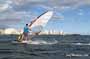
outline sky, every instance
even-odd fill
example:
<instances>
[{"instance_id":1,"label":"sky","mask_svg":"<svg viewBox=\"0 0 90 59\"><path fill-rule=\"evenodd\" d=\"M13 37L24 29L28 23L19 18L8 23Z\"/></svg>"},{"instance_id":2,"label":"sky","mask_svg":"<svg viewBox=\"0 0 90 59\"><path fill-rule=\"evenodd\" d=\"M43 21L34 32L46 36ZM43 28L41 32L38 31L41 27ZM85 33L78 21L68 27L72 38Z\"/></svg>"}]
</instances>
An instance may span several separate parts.
<instances>
[{"instance_id":1,"label":"sky","mask_svg":"<svg viewBox=\"0 0 90 59\"><path fill-rule=\"evenodd\" d=\"M0 28L7 28L9 27L19 29L24 27L26 23L28 23L43 13L50 10L51 11L55 12L54 13L52 17L44 29L49 31L50 30L62 31L62 30L66 33L81 34L90 34L90 26L89 28L90 22L90 0L0 0Z\"/></svg>"}]
</instances>

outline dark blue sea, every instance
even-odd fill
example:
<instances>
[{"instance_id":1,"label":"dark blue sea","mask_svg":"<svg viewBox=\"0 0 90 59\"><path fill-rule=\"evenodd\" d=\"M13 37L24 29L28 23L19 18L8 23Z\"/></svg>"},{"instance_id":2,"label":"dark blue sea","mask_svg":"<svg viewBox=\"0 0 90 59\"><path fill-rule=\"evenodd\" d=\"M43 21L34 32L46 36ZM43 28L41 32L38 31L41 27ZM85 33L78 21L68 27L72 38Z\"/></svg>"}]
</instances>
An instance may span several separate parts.
<instances>
[{"instance_id":1,"label":"dark blue sea","mask_svg":"<svg viewBox=\"0 0 90 59\"><path fill-rule=\"evenodd\" d=\"M90 59L90 35L44 35L32 36L32 40L35 41L39 42L37 44L33 44L17 43L13 43L12 41L16 40L18 36L19 35L0 35L0 59Z\"/></svg>"}]
</instances>

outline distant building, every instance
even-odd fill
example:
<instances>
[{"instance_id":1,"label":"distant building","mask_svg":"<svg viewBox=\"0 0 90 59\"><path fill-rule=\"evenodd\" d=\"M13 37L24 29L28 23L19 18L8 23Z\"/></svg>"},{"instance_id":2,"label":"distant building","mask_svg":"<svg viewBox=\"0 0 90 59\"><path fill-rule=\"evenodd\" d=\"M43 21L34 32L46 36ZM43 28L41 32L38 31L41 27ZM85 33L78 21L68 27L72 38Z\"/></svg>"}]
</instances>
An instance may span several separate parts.
<instances>
[{"instance_id":1,"label":"distant building","mask_svg":"<svg viewBox=\"0 0 90 59\"><path fill-rule=\"evenodd\" d=\"M13 28L8 28L4 30L4 34L20 34L20 32Z\"/></svg>"},{"instance_id":2,"label":"distant building","mask_svg":"<svg viewBox=\"0 0 90 59\"><path fill-rule=\"evenodd\" d=\"M63 35L65 33L62 31L58 31L54 30L50 30L48 31L44 31L39 34L43 34L50 35L48 34L53 35Z\"/></svg>"},{"instance_id":3,"label":"distant building","mask_svg":"<svg viewBox=\"0 0 90 59\"><path fill-rule=\"evenodd\" d=\"M49 30L48 34L55 35L63 35L64 33L64 32L60 30L61 31L53 30Z\"/></svg>"},{"instance_id":4,"label":"distant building","mask_svg":"<svg viewBox=\"0 0 90 59\"><path fill-rule=\"evenodd\" d=\"M59 33L59 34L64 35L64 31L62 29Z\"/></svg>"},{"instance_id":5,"label":"distant building","mask_svg":"<svg viewBox=\"0 0 90 59\"><path fill-rule=\"evenodd\" d=\"M0 29L0 34L4 34L4 29Z\"/></svg>"},{"instance_id":6,"label":"distant building","mask_svg":"<svg viewBox=\"0 0 90 59\"><path fill-rule=\"evenodd\" d=\"M44 34L47 35L48 35L48 31L43 31L39 33L41 34L40 35Z\"/></svg>"}]
</instances>

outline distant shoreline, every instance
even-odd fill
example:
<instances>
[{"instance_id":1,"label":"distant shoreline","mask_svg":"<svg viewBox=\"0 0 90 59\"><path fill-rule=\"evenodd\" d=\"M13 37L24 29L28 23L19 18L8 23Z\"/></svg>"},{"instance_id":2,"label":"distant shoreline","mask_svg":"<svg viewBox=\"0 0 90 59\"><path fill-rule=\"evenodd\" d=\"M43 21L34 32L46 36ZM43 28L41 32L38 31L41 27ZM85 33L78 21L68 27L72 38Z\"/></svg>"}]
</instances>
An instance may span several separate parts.
<instances>
[{"instance_id":1,"label":"distant shoreline","mask_svg":"<svg viewBox=\"0 0 90 59\"><path fill-rule=\"evenodd\" d=\"M68 35L75 36L82 36L86 35L85 36L90 34L62 34L64 35L60 34L41 34L39 35L32 35L35 36L39 36L46 35L44 36L52 35L50 36L56 35L54 36L59 35L64 36ZM4 35L8 36L6 35L21 35L19 34L0 34L0 36Z\"/></svg>"}]
</instances>

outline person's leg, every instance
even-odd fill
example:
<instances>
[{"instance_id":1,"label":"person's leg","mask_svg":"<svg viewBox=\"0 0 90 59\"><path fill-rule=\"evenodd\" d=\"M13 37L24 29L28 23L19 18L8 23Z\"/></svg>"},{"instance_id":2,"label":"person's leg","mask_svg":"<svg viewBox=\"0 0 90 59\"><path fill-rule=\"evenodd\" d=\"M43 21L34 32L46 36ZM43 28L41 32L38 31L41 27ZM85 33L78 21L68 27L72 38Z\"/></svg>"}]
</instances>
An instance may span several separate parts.
<instances>
[{"instance_id":1,"label":"person's leg","mask_svg":"<svg viewBox=\"0 0 90 59\"><path fill-rule=\"evenodd\" d=\"M29 38L27 37L29 37L28 33L25 33L25 40L29 40Z\"/></svg>"},{"instance_id":2,"label":"person's leg","mask_svg":"<svg viewBox=\"0 0 90 59\"><path fill-rule=\"evenodd\" d=\"M25 40L28 40L28 36L26 34Z\"/></svg>"},{"instance_id":3,"label":"person's leg","mask_svg":"<svg viewBox=\"0 0 90 59\"><path fill-rule=\"evenodd\" d=\"M30 35L32 34L28 35L28 38L29 42L32 42L32 35Z\"/></svg>"},{"instance_id":4,"label":"person's leg","mask_svg":"<svg viewBox=\"0 0 90 59\"><path fill-rule=\"evenodd\" d=\"M28 41L31 37L28 32L27 34L27 39Z\"/></svg>"},{"instance_id":5,"label":"person's leg","mask_svg":"<svg viewBox=\"0 0 90 59\"><path fill-rule=\"evenodd\" d=\"M27 34L25 32L24 35L23 40L27 40Z\"/></svg>"}]
</instances>

